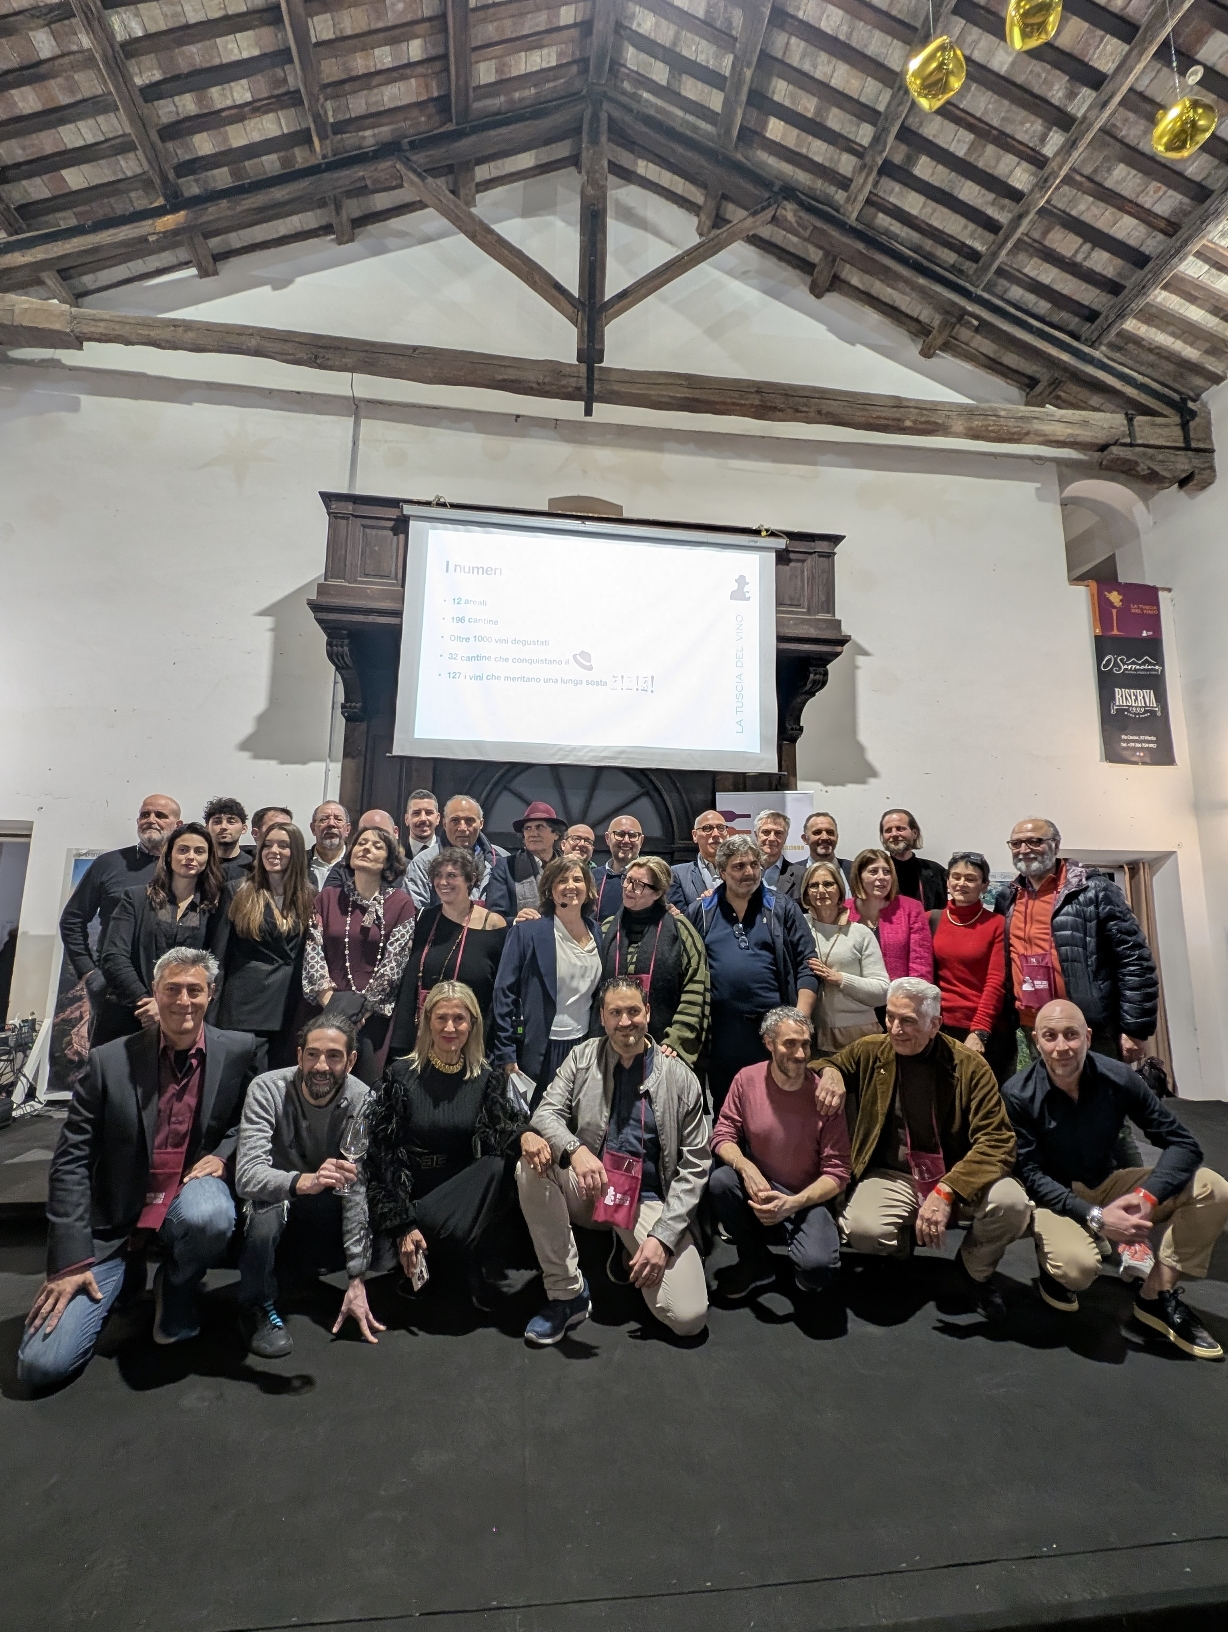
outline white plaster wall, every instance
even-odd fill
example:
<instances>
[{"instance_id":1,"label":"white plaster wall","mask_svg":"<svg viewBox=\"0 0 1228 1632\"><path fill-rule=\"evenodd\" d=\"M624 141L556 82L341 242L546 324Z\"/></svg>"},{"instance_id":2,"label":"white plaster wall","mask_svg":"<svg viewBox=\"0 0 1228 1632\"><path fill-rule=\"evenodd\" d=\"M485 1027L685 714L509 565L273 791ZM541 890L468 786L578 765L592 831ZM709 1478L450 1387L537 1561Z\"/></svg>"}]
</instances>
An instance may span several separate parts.
<instances>
[{"instance_id":1,"label":"white plaster wall","mask_svg":"<svg viewBox=\"0 0 1228 1632\"><path fill-rule=\"evenodd\" d=\"M836 606L853 641L807 714L798 771L837 813L848 845L872 838L879 811L897 799L920 813L931 854L976 845L1000 861L1009 824L1036 809L1055 816L1073 847L1182 856L1179 915L1205 926L1188 754L1174 771L1143 772L1100 764L1086 600L1068 587L1053 460L793 427L605 410L584 422L578 408L332 377L255 362L87 347L85 353L0 364L0 540L5 568L0 818L35 824L15 1000L42 1011L66 848L125 842L141 794L171 791L194 813L214 791L309 811L323 788L330 673L305 600L323 565L324 517L315 492L353 480L360 491L541 507L553 494L587 492L620 502L628 514L842 531ZM439 222L419 215L341 249L324 244L238 261L213 283L181 277L107 297L112 307L566 358L571 338L563 321ZM810 301L802 281L740 245L612 327L607 362L781 378L928 397L1009 398L1005 387L946 360L923 364L904 336L840 300ZM567 281L574 280L575 194L569 177L485 197L482 212ZM611 289L693 239L693 220L626 188L614 199ZM1187 1005L1215 1046L1182 1070L1182 1091L1221 1093L1220 1041L1205 969ZM352 450L352 394L362 402L361 437Z\"/></svg>"},{"instance_id":2,"label":"white plaster wall","mask_svg":"<svg viewBox=\"0 0 1228 1632\"><path fill-rule=\"evenodd\" d=\"M1222 473L1218 481L1200 495L1188 496L1175 490L1157 496L1151 503L1152 530L1142 540L1147 580L1171 588L1166 637L1170 686L1176 669L1187 721L1193 807L1203 863L1206 922L1201 945L1191 944L1191 953L1207 995L1199 1025L1202 1040L1214 1028L1228 1058L1228 1016L1223 999L1228 986L1228 645L1225 635L1228 619L1228 477ZM1218 447L1228 447L1228 387L1220 387L1209 396Z\"/></svg>"}]
</instances>

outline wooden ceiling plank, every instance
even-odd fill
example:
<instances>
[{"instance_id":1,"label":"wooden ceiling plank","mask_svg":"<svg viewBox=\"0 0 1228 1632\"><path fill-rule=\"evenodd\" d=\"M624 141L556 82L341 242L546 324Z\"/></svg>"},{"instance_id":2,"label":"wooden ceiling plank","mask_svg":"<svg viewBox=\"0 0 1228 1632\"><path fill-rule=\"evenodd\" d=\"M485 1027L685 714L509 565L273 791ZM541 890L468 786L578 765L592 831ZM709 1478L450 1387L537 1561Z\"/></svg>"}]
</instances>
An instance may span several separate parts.
<instances>
[{"instance_id":1,"label":"wooden ceiling plank","mask_svg":"<svg viewBox=\"0 0 1228 1632\"><path fill-rule=\"evenodd\" d=\"M182 193L154 123L139 94L99 0L72 0L73 11L82 33L90 45L99 73L113 100L121 123L132 138L143 163L156 185L163 200L169 205L181 199ZM205 278L218 275L208 244L200 234L188 233L187 248L199 276Z\"/></svg>"},{"instance_id":2,"label":"wooden ceiling plank","mask_svg":"<svg viewBox=\"0 0 1228 1632\"><path fill-rule=\"evenodd\" d=\"M60 23L72 21L74 15L71 5L67 3L55 3L29 7L0 16L0 38L9 38L31 33L39 29L48 28Z\"/></svg>"},{"instance_id":3,"label":"wooden ceiling plank","mask_svg":"<svg viewBox=\"0 0 1228 1632\"><path fill-rule=\"evenodd\" d=\"M1101 356L1091 346L987 291L977 290L956 273L901 248L858 223L848 222L834 209L790 186L777 216L777 224L814 248L867 267L873 275L935 305L942 317L964 311L1006 336L1023 353L1052 366L1062 366L1099 387L1171 414L1179 409L1172 390L1121 364ZM611 120L617 111L620 131L629 118L634 140L659 152L678 173L707 187L720 186L722 193L747 208L758 202L764 193L782 185L779 177L751 164L741 155L725 155L662 112L647 113L641 106L612 92Z\"/></svg>"},{"instance_id":4,"label":"wooden ceiling plank","mask_svg":"<svg viewBox=\"0 0 1228 1632\"><path fill-rule=\"evenodd\" d=\"M734 151L759 58L771 9L771 0L742 0L740 24L724 89L717 126L717 144L723 151ZM720 207L720 195L710 192L705 198L698 217L697 231L701 238L712 232Z\"/></svg>"},{"instance_id":5,"label":"wooden ceiling plank","mask_svg":"<svg viewBox=\"0 0 1228 1632\"><path fill-rule=\"evenodd\" d=\"M777 206L775 198L769 198L757 207L734 221L712 232L613 295L605 303L605 316L607 324L734 243L739 242L773 221Z\"/></svg>"},{"instance_id":6,"label":"wooden ceiling plank","mask_svg":"<svg viewBox=\"0 0 1228 1632\"><path fill-rule=\"evenodd\" d=\"M1083 339L1088 345L1098 346L1140 310L1164 284L1171 273L1175 271L1228 221L1228 184L1225 184L1199 209L1190 216L1173 238L1169 240L1123 291L1084 332Z\"/></svg>"},{"instance_id":7,"label":"wooden ceiling plank","mask_svg":"<svg viewBox=\"0 0 1228 1632\"><path fill-rule=\"evenodd\" d=\"M399 157L394 161L411 191L438 213L487 255L515 276L574 326L577 321L581 302L542 266L509 240L502 236L452 194L406 158Z\"/></svg>"},{"instance_id":8,"label":"wooden ceiling plank","mask_svg":"<svg viewBox=\"0 0 1228 1632\"><path fill-rule=\"evenodd\" d=\"M880 169L912 105L912 99L901 73L892 88L880 115L873 135L853 173L841 209L848 220L856 220L876 182ZM940 0L934 9L932 29L928 12L917 29L911 45L916 48L944 32L955 5L955 0Z\"/></svg>"},{"instance_id":9,"label":"wooden ceiling plank","mask_svg":"<svg viewBox=\"0 0 1228 1632\"><path fill-rule=\"evenodd\" d=\"M1209 413L1200 414L1188 428L1170 418L1079 410L1031 409L1025 406L940 402L861 394L766 381L602 367L595 372L597 401L652 410L752 418L770 422L824 425L896 436L915 436L1067 448L1106 466L1123 456L1158 485L1214 479L1214 454ZM90 308L69 309L19 297L0 297L0 346L80 349L85 343L117 344L205 354L255 356L300 366L436 385L489 389L524 396L581 402L585 392L585 369L573 364L173 318L129 316Z\"/></svg>"},{"instance_id":10,"label":"wooden ceiling plank","mask_svg":"<svg viewBox=\"0 0 1228 1632\"><path fill-rule=\"evenodd\" d=\"M302 169L259 178L180 200L171 212L158 207L129 212L126 216L23 235L0 243L0 276L34 267L39 271L86 262L94 251L105 254L123 242L148 255L148 243L162 244L191 231L232 231L237 217L272 218L321 201L335 192L367 188L369 180L385 176L397 154L408 153L424 165L445 168L470 158L479 162L535 150L575 134L583 99L572 95L542 107L516 110L474 123L463 131L435 130Z\"/></svg>"},{"instance_id":11,"label":"wooden ceiling plank","mask_svg":"<svg viewBox=\"0 0 1228 1632\"><path fill-rule=\"evenodd\" d=\"M79 302L59 272L52 270L41 273L41 282L56 301L68 306L76 306ZM22 234L25 230L25 224L17 210L0 198L0 228L6 234Z\"/></svg>"}]
</instances>

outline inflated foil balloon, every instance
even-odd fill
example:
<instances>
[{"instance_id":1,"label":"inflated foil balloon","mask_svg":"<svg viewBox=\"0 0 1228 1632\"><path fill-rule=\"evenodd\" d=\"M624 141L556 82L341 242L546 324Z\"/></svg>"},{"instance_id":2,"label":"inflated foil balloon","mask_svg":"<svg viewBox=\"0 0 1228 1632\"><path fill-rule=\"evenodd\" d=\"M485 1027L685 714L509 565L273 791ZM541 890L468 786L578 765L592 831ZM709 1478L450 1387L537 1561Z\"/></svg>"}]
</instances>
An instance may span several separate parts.
<instances>
[{"instance_id":1,"label":"inflated foil balloon","mask_svg":"<svg viewBox=\"0 0 1228 1632\"><path fill-rule=\"evenodd\" d=\"M933 112L959 90L966 76L966 64L962 53L947 35L933 39L906 63L905 82L912 99L926 112Z\"/></svg>"},{"instance_id":2,"label":"inflated foil balloon","mask_svg":"<svg viewBox=\"0 0 1228 1632\"><path fill-rule=\"evenodd\" d=\"M1015 51L1026 51L1048 42L1056 32L1062 16L1062 0L1009 0L1006 15L1005 36L1008 43Z\"/></svg>"},{"instance_id":3,"label":"inflated foil balloon","mask_svg":"<svg viewBox=\"0 0 1228 1632\"><path fill-rule=\"evenodd\" d=\"M1196 151L1215 130L1218 116L1216 107L1207 101L1187 95L1168 107L1157 111L1152 136L1152 146L1156 153L1169 159L1185 159Z\"/></svg>"}]
</instances>

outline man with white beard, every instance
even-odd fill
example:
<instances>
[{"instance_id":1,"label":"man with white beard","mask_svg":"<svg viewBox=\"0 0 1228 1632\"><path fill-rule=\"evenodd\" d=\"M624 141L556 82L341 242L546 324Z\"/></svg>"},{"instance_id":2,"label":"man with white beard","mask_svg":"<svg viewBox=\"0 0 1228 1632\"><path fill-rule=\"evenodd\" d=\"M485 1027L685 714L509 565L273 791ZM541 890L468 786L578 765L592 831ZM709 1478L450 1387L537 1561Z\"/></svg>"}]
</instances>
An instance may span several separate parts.
<instances>
[{"instance_id":1,"label":"man with white beard","mask_svg":"<svg viewBox=\"0 0 1228 1632\"><path fill-rule=\"evenodd\" d=\"M1049 1002L1066 998L1081 1010L1091 1031L1091 1051L1132 1064L1146 1057L1145 1042L1156 1030L1158 983L1154 961L1138 923L1119 888L1106 873L1059 857L1061 835L1051 819L1034 817L1015 824L1007 843L1018 878L1000 889L996 908L1005 916L1006 1001L1014 1005L1034 1059L1037 1055L1033 1037L1037 1012Z\"/></svg>"}]
</instances>

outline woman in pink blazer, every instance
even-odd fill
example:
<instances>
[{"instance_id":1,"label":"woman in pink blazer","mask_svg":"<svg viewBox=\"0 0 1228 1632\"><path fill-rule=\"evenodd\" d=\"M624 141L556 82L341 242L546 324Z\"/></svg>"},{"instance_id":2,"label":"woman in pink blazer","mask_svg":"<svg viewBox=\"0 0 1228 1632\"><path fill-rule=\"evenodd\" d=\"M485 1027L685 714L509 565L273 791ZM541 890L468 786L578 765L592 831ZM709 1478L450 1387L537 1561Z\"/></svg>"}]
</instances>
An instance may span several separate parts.
<instances>
[{"instance_id":1,"label":"woman in pink blazer","mask_svg":"<svg viewBox=\"0 0 1228 1632\"><path fill-rule=\"evenodd\" d=\"M900 894L896 873L891 857L882 849L865 849L858 854L849 870L850 899L848 904L850 921L864 921L877 936L888 975L893 980L907 976L918 976L930 982L934 980L933 947L927 916L920 901Z\"/></svg>"}]
</instances>

